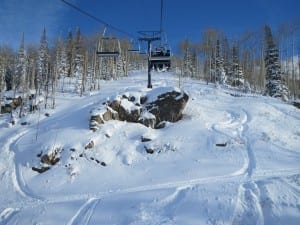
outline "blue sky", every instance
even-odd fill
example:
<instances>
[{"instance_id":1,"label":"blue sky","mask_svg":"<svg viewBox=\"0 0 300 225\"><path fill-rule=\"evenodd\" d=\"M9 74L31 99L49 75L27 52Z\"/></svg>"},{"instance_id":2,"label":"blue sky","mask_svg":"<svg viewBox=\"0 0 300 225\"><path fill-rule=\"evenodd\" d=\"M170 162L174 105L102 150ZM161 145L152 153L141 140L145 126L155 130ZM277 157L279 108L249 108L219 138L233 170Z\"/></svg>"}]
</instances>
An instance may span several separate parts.
<instances>
[{"instance_id":1,"label":"blue sky","mask_svg":"<svg viewBox=\"0 0 300 225\"><path fill-rule=\"evenodd\" d=\"M178 42L187 38L193 41L199 40L202 31L207 28L214 28L222 30L230 37L238 35L249 30L258 30L265 24L269 24L274 28L278 25L283 23L295 21L300 21L300 0L294 0L183 0L164 0L164 29L167 35L168 42L175 48ZM45 26L48 37L50 44L58 35L66 36L68 29L74 30L79 26L84 34L88 34L99 32L103 29L102 25L66 5L59 0L0 0L0 45L8 44L14 47L18 46L23 32L25 33L25 43L39 43L42 30ZM158 30L160 18L160 0L67 0L71 3L76 5L95 16L129 33L136 35L138 30ZM124 35L108 28L108 33L124 36Z\"/></svg>"}]
</instances>

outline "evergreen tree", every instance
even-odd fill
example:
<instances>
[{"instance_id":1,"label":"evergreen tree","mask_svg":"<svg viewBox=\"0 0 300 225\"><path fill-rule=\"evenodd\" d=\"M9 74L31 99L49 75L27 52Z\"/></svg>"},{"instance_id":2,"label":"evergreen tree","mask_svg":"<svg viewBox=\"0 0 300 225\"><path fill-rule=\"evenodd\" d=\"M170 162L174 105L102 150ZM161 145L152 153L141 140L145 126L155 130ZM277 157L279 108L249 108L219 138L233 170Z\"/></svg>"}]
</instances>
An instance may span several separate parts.
<instances>
[{"instance_id":1,"label":"evergreen tree","mask_svg":"<svg viewBox=\"0 0 300 225\"><path fill-rule=\"evenodd\" d=\"M82 95L83 87L85 86L83 82L85 80L83 76L84 76L84 56L82 38L81 33L79 28L78 28L76 33L75 50L74 69L74 75L76 78L76 92L81 93Z\"/></svg>"},{"instance_id":2,"label":"evergreen tree","mask_svg":"<svg viewBox=\"0 0 300 225\"><path fill-rule=\"evenodd\" d=\"M232 48L232 54L228 76L228 81L227 83L235 87L240 87L244 86L245 81L244 78L244 74L239 62L238 49L238 48L235 44Z\"/></svg>"},{"instance_id":3,"label":"evergreen tree","mask_svg":"<svg viewBox=\"0 0 300 225\"><path fill-rule=\"evenodd\" d=\"M46 37L46 29L44 28L41 39L40 44L38 59L37 74L37 88L40 93L41 91L41 89L44 88L47 92L49 81L49 65L50 61L48 45Z\"/></svg>"},{"instance_id":4,"label":"evergreen tree","mask_svg":"<svg viewBox=\"0 0 300 225\"><path fill-rule=\"evenodd\" d=\"M6 64L5 66L6 62L5 58L2 54L1 49L0 50L0 115L2 112L1 113L2 106L1 108L2 104L3 96L5 89L5 82Z\"/></svg>"},{"instance_id":5,"label":"evergreen tree","mask_svg":"<svg viewBox=\"0 0 300 225\"><path fill-rule=\"evenodd\" d=\"M212 63L212 79L214 83L225 84L226 78L224 66L224 60L222 56L221 55L220 46L220 42L221 41L217 40L216 45L215 56Z\"/></svg>"},{"instance_id":6,"label":"evergreen tree","mask_svg":"<svg viewBox=\"0 0 300 225\"><path fill-rule=\"evenodd\" d=\"M195 65L197 60L196 57L196 53L193 54L193 53L190 46L186 46L184 54L183 63L183 74L184 76L188 76L192 77L195 76L196 70L196 65Z\"/></svg>"},{"instance_id":7,"label":"evergreen tree","mask_svg":"<svg viewBox=\"0 0 300 225\"><path fill-rule=\"evenodd\" d=\"M180 43L179 47L183 55L183 60L180 64L183 76L188 76L192 77L195 76L196 72L197 58L197 54L195 49L192 43L187 39L186 40ZM175 62L174 64L176 64Z\"/></svg>"},{"instance_id":8,"label":"evergreen tree","mask_svg":"<svg viewBox=\"0 0 300 225\"><path fill-rule=\"evenodd\" d=\"M68 34L68 37L66 45L66 50L65 48L66 53L66 57L67 75L68 77L72 77L74 74L73 75L74 65L74 54L75 56L74 50L74 46L72 33L71 29Z\"/></svg>"},{"instance_id":9,"label":"evergreen tree","mask_svg":"<svg viewBox=\"0 0 300 225\"><path fill-rule=\"evenodd\" d=\"M285 80L282 73L279 58L279 52L275 45L270 27L266 25L264 29L265 33L266 47L265 56L266 80L265 91L267 95L274 97L282 98L284 100L288 100L289 92L287 87L285 84Z\"/></svg>"},{"instance_id":10,"label":"evergreen tree","mask_svg":"<svg viewBox=\"0 0 300 225\"><path fill-rule=\"evenodd\" d=\"M60 38L57 43L56 54L56 62L55 62L57 73L57 78L60 79L61 77L65 78L63 77L67 76L67 57L65 47L64 47L62 42Z\"/></svg>"},{"instance_id":11,"label":"evergreen tree","mask_svg":"<svg viewBox=\"0 0 300 225\"><path fill-rule=\"evenodd\" d=\"M29 46L27 49L27 80L29 89L33 90L36 89L37 89L36 84L36 75L37 71L36 66L37 68L38 55L38 51L37 47L33 46Z\"/></svg>"},{"instance_id":12,"label":"evergreen tree","mask_svg":"<svg viewBox=\"0 0 300 225\"><path fill-rule=\"evenodd\" d=\"M14 84L15 91L20 90L18 91L26 92L27 90L26 85L27 87L26 80L26 63L27 63L26 59L24 43L24 33L23 33L19 49L16 61L15 73Z\"/></svg>"}]
</instances>

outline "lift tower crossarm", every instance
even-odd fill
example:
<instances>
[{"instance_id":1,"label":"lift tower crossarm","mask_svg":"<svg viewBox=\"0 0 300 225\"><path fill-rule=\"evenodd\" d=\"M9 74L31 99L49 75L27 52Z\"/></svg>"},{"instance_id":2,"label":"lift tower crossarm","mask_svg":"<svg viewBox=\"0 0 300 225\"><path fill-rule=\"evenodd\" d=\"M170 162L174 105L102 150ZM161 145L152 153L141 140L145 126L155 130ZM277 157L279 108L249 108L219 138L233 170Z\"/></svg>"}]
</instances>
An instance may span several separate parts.
<instances>
[{"instance_id":1,"label":"lift tower crossarm","mask_svg":"<svg viewBox=\"0 0 300 225\"><path fill-rule=\"evenodd\" d=\"M147 42L148 52L148 83L147 88L152 88L151 77L151 42L153 41L157 41L161 40L161 36L157 36L157 34L160 34L160 32L154 31L140 31L139 33L144 36L138 39L141 41L143 41Z\"/></svg>"}]
</instances>

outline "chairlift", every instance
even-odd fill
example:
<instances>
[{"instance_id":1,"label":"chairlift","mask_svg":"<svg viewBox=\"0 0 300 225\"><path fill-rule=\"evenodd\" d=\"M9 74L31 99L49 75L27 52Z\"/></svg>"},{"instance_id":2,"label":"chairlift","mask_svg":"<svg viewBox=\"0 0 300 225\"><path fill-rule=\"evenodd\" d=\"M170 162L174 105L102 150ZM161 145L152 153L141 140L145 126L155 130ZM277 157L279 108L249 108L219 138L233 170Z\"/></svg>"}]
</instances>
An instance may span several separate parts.
<instances>
[{"instance_id":1,"label":"chairlift","mask_svg":"<svg viewBox=\"0 0 300 225\"><path fill-rule=\"evenodd\" d=\"M171 65L171 50L163 46L158 46L160 47L156 47L155 50L150 52L150 66L156 70L161 70L165 68L169 69Z\"/></svg>"},{"instance_id":2,"label":"chairlift","mask_svg":"<svg viewBox=\"0 0 300 225\"><path fill-rule=\"evenodd\" d=\"M102 36L100 41L97 52L96 52L99 57L117 57L119 56L121 52L120 41L117 39L113 37L106 37Z\"/></svg>"},{"instance_id":3,"label":"chairlift","mask_svg":"<svg viewBox=\"0 0 300 225\"><path fill-rule=\"evenodd\" d=\"M127 50L128 52L135 53L140 53L141 52L140 47L141 46L133 41L131 43L131 48Z\"/></svg>"}]
</instances>

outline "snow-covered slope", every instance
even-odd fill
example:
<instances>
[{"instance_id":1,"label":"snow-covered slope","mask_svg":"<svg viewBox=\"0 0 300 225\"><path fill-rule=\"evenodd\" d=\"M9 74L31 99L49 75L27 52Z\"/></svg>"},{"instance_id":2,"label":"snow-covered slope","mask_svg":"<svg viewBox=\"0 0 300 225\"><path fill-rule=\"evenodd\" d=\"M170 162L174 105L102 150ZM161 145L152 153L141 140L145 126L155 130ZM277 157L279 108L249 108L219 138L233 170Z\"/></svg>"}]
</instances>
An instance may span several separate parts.
<instances>
[{"instance_id":1,"label":"snow-covered slope","mask_svg":"<svg viewBox=\"0 0 300 225\"><path fill-rule=\"evenodd\" d=\"M163 129L155 130L138 124L116 121L108 121L96 132L89 131L89 121L90 111L112 96L126 92L138 93L147 91L147 72L137 71L122 80L102 82L101 92L79 97L73 94L58 93L56 110L48 110L23 118L29 125L21 126L19 121L14 127L6 127L8 118L4 115L0 119L0 141L1 145L0 158L0 225L9 224L65 224L69 225L82 224L116 224L120 225L169 224L252 224L300 224L300 116L299 109L275 99L251 94L236 93L232 90L219 88L189 79L181 80L181 87L191 96L184 112L183 120L176 123L170 123ZM40 167L40 155L56 151L61 160L49 170L41 174L34 172L31 167ZM178 79L173 73L153 73L153 87L170 86L178 86ZM154 154L148 154L144 147L155 149ZM87 145L92 142L94 147L86 149ZM143 143L142 137L152 139ZM51 117L43 116L47 112Z\"/></svg>"}]
</instances>

